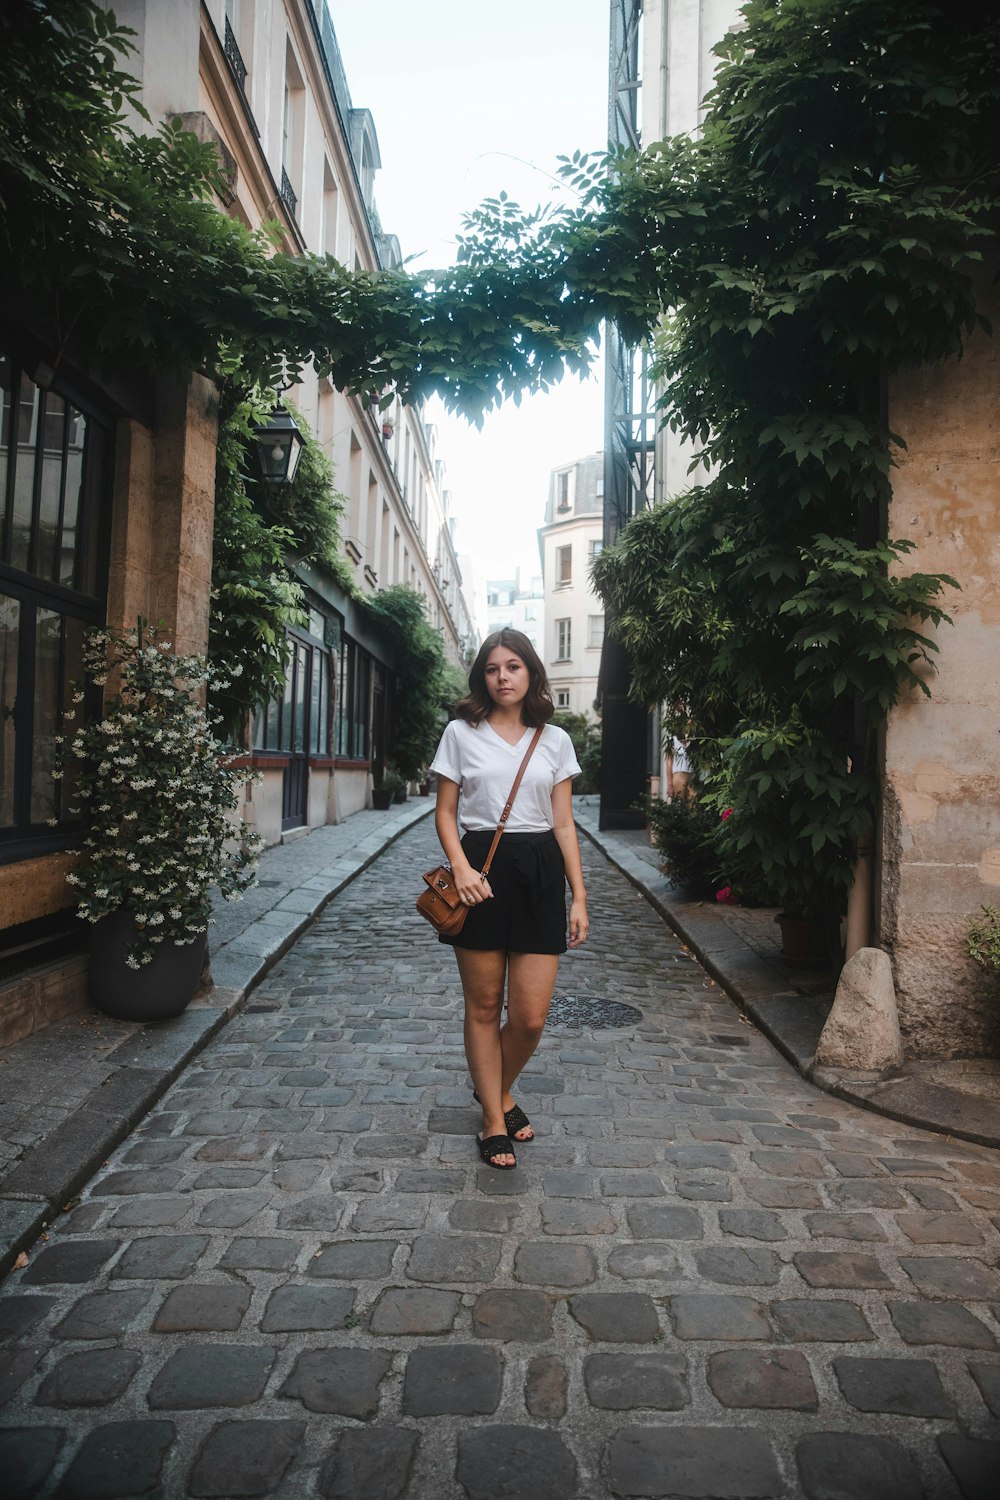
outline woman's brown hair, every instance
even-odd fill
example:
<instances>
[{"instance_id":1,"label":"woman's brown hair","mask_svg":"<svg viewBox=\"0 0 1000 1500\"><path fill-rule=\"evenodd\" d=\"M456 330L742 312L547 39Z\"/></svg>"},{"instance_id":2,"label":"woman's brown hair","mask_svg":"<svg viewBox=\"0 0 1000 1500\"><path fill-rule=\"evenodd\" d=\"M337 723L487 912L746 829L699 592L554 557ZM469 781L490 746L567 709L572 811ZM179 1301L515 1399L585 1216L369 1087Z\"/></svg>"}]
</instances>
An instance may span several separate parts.
<instances>
[{"instance_id":1,"label":"woman's brown hair","mask_svg":"<svg viewBox=\"0 0 1000 1500\"><path fill-rule=\"evenodd\" d=\"M487 660L492 652L499 647L510 651L524 662L529 674L529 689L521 704L521 718L526 727L535 728L548 722L554 712L549 683L542 663L528 637L516 629L504 628L489 635L483 643L469 672L469 692L455 706L455 714L475 727L487 717L495 706L487 688L485 672Z\"/></svg>"}]
</instances>

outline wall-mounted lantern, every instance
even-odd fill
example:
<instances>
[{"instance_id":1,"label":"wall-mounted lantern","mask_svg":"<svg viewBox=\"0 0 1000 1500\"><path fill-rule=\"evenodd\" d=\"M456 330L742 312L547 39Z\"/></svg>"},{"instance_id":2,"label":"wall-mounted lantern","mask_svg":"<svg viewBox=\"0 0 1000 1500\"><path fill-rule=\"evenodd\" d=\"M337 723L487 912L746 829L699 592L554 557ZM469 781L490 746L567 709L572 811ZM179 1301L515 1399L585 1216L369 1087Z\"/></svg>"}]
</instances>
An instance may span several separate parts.
<instances>
[{"instance_id":1,"label":"wall-mounted lantern","mask_svg":"<svg viewBox=\"0 0 1000 1500\"><path fill-rule=\"evenodd\" d=\"M290 412L280 404L274 408L264 423L257 427L255 435L261 474L265 483L273 485L283 485L291 483L294 478L304 444L303 436Z\"/></svg>"}]
</instances>

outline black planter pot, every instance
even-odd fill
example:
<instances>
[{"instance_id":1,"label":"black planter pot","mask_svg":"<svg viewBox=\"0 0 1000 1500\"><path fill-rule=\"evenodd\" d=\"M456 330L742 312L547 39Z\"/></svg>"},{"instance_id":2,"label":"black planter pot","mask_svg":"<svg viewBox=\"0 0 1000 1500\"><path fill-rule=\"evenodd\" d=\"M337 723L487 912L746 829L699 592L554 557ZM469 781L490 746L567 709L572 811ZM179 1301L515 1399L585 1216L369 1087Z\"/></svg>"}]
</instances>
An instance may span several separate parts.
<instances>
[{"instance_id":1,"label":"black planter pot","mask_svg":"<svg viewBox=\"0 0 1000 1500\"><path fill-rule=\"evenodd\" d=\"M372 805L374 810L387 810L391 804L393 795L390 790L381 788L374 788L372 794Z\"/></svg>"},{"instance_id":2,"label":"black planter pot","mask_svg":"<svg viewBox=\"0 0 1000 1500\"><path fill-rule=\"evenodd\" d=\"M404 804L407 800L408 793L405 787L394 793L392 799L394 804Z\"/></svg>"},{"instance_id":3,"label":"black planter pot","mask_svg":"<svg viewBox=\"0 0 1000 1500\"><path fill-rule=\"evenodd\" d=\"M89 973L92 1001L104 1013L116 1019L144 1022L167 1020L181 1014L194 996L202 973L207 943L207 933L182 946L166 941L158 946L151 961L138 969L129 968L125 960L126 951L137 934L131 913L121 910L103 918L91 928Z\"/></svg>"}]
</instances>

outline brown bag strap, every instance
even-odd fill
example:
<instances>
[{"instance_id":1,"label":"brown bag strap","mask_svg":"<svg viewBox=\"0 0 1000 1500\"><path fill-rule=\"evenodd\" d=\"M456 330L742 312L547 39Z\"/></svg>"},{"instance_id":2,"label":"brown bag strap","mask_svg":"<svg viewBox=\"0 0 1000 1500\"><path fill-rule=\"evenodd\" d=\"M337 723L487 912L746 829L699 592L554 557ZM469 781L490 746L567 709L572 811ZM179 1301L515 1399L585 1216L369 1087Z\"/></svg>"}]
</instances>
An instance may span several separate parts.
<instances>
[{"instance_id":1,"label":"brown bag strap","mask_svg":"<svg viewBox=\"0 0 1000 1500\"><path fill-rule=\"evenodd\" d=\"M533 753L543 733L544 725L538 727L524 756L507 800L500 817L498 825L485 862L481 871L481 878L487 878L495 853L504 830L525 771Z\"/></svg>"}]
</instances>

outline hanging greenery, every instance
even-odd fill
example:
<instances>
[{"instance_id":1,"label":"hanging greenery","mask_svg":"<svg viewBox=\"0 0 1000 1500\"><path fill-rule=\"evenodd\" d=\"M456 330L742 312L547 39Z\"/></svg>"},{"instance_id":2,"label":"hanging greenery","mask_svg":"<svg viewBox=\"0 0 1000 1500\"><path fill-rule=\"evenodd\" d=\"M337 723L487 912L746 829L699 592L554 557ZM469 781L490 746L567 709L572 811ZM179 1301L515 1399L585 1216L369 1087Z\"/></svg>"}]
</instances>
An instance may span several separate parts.
<instances>
[{"instance_id":1,"label":"hanging greenery","mask_svg":"<svg viewBox=\"0 0 1000 1500\"><path fill-rule=\"evenodd\" d=\"M395 585L365 597L364 607L371 621L385 641L396 668L397 689L392 738L387 757L407 781L416 779L430 762L447 717L446 708L455 687L454 675L445 657L441 638L428 621L423 596L405 585Z\"/></svg>"}]
</instances>

